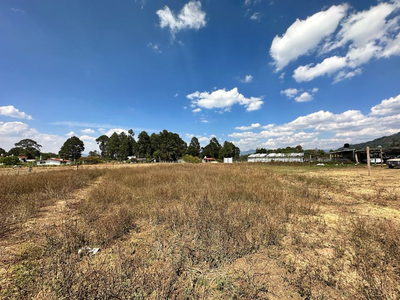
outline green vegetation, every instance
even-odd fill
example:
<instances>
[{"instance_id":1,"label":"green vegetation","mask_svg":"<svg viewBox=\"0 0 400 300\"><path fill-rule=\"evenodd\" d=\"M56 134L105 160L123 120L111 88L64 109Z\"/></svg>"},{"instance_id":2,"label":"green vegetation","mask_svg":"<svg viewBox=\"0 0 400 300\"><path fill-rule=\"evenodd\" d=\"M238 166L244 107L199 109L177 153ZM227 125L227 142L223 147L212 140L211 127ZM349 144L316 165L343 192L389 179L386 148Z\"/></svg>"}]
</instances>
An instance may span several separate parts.
<instances>
[{"instance_id":1,"label":"green vegetation","mask_svg":"<svg viewBox=\"0 0 400 300\"><path fill-rule=\"evenodd\" d=\"M9 157L4 157L0 158L0 163L2 163L6 166L12 166L20 164L20 161L18 157L14 156L7 156Z\"/></svg>"},{"instance_id":2,"label":"green vegetation","mask_svg":"<svg viewBox=\"0 0 400 300\"><path fill-rule=\"evenodd\" d=\"M78 137L74 136L65 141L59 152L59 154L62 158L67 159L75 160L80 158L82 155L83 150L84 152L84 143Z\"/></svg>"}]
</instances>

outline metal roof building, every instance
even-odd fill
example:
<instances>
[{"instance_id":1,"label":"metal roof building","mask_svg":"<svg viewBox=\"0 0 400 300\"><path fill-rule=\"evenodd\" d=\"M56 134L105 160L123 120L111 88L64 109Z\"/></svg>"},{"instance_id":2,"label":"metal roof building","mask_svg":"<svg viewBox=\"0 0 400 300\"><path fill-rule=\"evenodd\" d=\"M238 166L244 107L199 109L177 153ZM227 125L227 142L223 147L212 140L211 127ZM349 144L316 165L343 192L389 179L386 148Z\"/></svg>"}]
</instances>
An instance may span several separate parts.
<instances>
[{"instance_id":1,"label":"metal roof building","mask_svg":"<svg viewBox=\"0 0 400 300\"><path fill-rule=\"evenodd\" d=\"M267 154L263 153L265 154L252 154L248 156L248 162L304 162L304 153L271 153Z\"/></svg>"}]
</instances>

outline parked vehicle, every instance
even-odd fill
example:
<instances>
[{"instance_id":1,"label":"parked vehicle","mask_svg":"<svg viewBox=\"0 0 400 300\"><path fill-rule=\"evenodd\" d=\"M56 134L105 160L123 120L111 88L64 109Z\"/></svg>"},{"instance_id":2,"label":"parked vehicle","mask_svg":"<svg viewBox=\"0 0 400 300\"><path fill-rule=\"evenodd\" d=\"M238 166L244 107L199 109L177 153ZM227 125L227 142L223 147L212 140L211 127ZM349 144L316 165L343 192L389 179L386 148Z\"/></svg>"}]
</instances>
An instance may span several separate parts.
<instances>
[{"instance_id":1,"label":"parked vehicle","mask_svg":"<svg viewBox=\"0 0 400 300\"><path fill-rule=\"evenodd\" d=\"M390 169L391 168L400 167L400 156L396 157L398 158L388 159L386 162L386 163Z\"/></svg>"}]
</instances>

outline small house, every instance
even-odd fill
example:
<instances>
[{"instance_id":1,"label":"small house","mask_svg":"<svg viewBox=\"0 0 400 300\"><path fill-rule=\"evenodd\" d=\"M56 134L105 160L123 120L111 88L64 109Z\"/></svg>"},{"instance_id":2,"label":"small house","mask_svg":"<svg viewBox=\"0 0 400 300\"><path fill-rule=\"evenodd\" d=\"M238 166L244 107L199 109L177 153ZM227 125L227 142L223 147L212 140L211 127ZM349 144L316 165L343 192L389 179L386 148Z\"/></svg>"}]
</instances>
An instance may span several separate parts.
<instances>
[{"instance_id":1,"label":"small house","mask_svg":"<svg viewBox=\"0 0 400 300\"><path fill-rule=\"evenodd\" d=\"M41 160L39 164L42 165L53 165L57 166L64 165L70 165L71 163L71 161L67 159L55 158L49 158L45 160Z\"/></svg>"}]
</instances>

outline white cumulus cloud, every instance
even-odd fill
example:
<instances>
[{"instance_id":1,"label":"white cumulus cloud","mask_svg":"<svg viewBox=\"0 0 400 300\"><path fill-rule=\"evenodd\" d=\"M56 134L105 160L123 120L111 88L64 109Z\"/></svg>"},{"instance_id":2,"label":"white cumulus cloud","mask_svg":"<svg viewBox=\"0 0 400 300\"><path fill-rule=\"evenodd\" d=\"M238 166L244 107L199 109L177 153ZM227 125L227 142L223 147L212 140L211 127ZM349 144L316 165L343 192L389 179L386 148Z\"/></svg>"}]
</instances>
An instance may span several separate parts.
<instances>
[{"instance_id":1,"label":"white cumulus cloud","mask_svg":"<svg viewBox=\"0 0 400 300\"><path fill-rule=\"evenodd\" d=\"M191 1L184 5L184 6L177 16L175 16L168 6L166 6L156 12L159 17L160 21L160 27L163 28L168 27L173 37L175 37L175 34L181 30L188 29L193 29L197 30L201 28L206 26L206 19L205 21L206 13L201 10L201 1Z\"/></svg>"},{"instance_id":2,"label":"white cumulus cloud","mask_svg":"<svg viewBox=\"0 0 400 300\"><path fill-rule=\"evenodd\" d=\"M316 65L311 64L304 66L299 66L294 72L293 77L297 82L310 81L319 76L326 75L330 75L342 68L346 66L347 62L345 57L334 56L325 59L324 61Z\"/></svg>"},{"instance_id":3,"label":"white cumulus cloud","mask_svg":"<svg viewBox=\"0 0 400 300\"><path fill-rule=\"evenodd\" d=\"M279 71L292 61L296 60L300 56L308 54L315 49L322 40L333 33L336 29L340 21L345 15L349 5L343 4L344 5L332 6L328 10L319 12L309 17L305 20L301 20L297 19L287 30L281 37L277 36L274 38L270 49L270 54L273 59L277 71Z\"/></svg>"},{"instance_id":4,"label":"white cumulus cloud","mask_svg":"<svg viewBox=\"0 0 400 300\"><path fill-rule=\"evenodd\" d=\"M330 52L346 52L341 57L336 54L326 58L321 62L315 65L311 64L300 66L294 71L293 77L297 82L308 81L318 77L327 75L330 76L335 74L333 84L353 77L362 73L360 66L366 64L373 59L388 58L394 55L400 55L400 18L397 13L400 7L400 1L396 0L390 3L386 2L382 2L366 10L359 12L354 12L342 20L338 33L330 35L323 45L320 45L318 52L326 57ZM307 38L300 38L307 43Z\"/></svg>"},{"instance_id":5,"label":"white cumulus cloud","mask_svg":"<svg viewBox=\"0 0 400 300\"><path fill-rule=\"evenodd\" d=\"M299 117L287 123L281 124L270 124L261 127L266 130L259 132L246 131L242 132L233 132L228 136L240 140L233 142L243 150L254 149L258 147L265 147L274 148L301 145L305 148L312 149L310 148L334 149L339 147L346 143L357 143L400 132L400 95L397 96L382 100L379 104L372 107L370 114L364 115L360 110L348 110L341 113L335 114L329 111L322 110ZM242 130L239 127L235 129Z\"/></svg>"},{"instance_id":6,"label":"white cumulus cloud","mask_svg":"<svg viewBox=\"0 0 400 300\"><path fill-rule=\"evenodd\" d=\"M244 78L240 79L241 82L246 83L251 83L253 80L253 76L251 75L246 75Z\"/></svg>"},{"instance_id":7,"label":"white cumulus cloud","mask_svg":"<svg viewBox=\"0 0 400 300\"><path fill-rule=\"evenodd\" d=\"M0 115L16 118L23 119L32 119L32 116L29 115L24 112L18 111L20 110L11 105L7 105L9 106L0 106Z\"/></svg>"},{"instance_id":8,"label":"white cumulus cloud","mask_svg":"<svg viewBox=\"0 0 400 300\"><path fill-rule=\"evenodd\" d=\"M289 98L293 98L301 91L295 88L288 88L288 89L280 91L280 94L284 94L285 95Z\"/></svg>"},{"instance_id":9,"label":"white cumulus cloud","mask_svg":"<svg viewBox=\"0 0 400 300\"><path fill-rule=\"evenodd\" d=\"M313 100L313 96L307 92L303 92L302 94L295 98L295 101L298 102L307 102Z\"/></svg>"},{"instance_id":10,"label":"white cumulus cloud","mask_svg":"<svg viewBox=\"0 0 400 300\"><path fill-rule=\"evenodd\" d=\"M82 133L91 134L96 132L93 130L93 129L88 128L81 130Z\"/></svg>"},{"instance_id":11,"label":"white cumulus cloud","mask_svg":"<svg viewBox=\"0 0 400 300\"><path fill-rule=\"evenodd\" d=\"M371 108L371 112L370 115L373 116L389 115L400 114L400 94L396 97L392 97L388 99L384 99L381 103Z\"/></svg>"},{"instance_id":12,"label":"white cumulus cloud","mask_svg":"<svg viewBox=\"0 0 400 300\"><path fill-rule=\"evenodd\" d=\"M216 90L212 92L199 92L197 91L191 94L186 97L192 101L192 105L207 109L215 109L213 108L222 109L227 111L235 104L237 104L245 106L247 111L259 110L263 104L262 97L253 97L247 98L243 95L239 93L236 87L228 91L224 89Z\"/></svg>"},{"instance_id":13,"label":"white cumulus cloud","mask_svg":"<svg viewBox=\"0 0 400 300\"><path fill-rule=\"evenodd\" d=\"M249 130L253 129L258 128L261 126L260 123L253 123L249 126L245 126L235 127L235 129L240 130Z\"/></svg>"}]
</instances>

